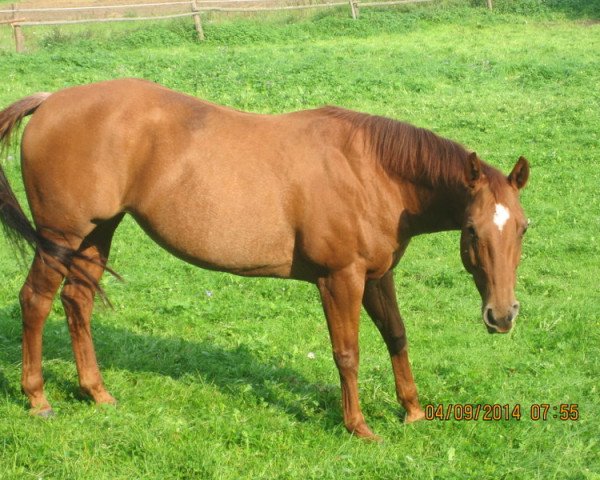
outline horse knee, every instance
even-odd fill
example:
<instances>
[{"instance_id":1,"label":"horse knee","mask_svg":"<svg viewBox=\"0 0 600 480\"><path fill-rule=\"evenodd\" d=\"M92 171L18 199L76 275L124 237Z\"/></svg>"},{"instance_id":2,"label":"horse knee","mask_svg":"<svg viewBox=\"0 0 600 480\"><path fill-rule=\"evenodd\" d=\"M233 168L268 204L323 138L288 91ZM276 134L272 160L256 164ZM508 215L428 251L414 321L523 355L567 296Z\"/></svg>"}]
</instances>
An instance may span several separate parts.
<instances>
[{"instance_id":1,"label":"horse knee","mask_svg":"<svg viewBox=\"0 0 600 480\"><path fill-rule=\"evenodd\" d=\"M334 351L334 354L333 354L336 365L340 371L356 370L358 367L358 352L355 350L344 350L340 351Z\"/></svg>"},{"instance_id":2,"label":"horse knee","mask_svg":"<svg viewBox=\"0 0 600 480\"><path fill-rule=\"evenodd\" d=\"M405 334L400 335L393 335L386 339L386 343L390 354L395 355L400 353L407 348L407 339Z\"/></svg>"}]
</instances>

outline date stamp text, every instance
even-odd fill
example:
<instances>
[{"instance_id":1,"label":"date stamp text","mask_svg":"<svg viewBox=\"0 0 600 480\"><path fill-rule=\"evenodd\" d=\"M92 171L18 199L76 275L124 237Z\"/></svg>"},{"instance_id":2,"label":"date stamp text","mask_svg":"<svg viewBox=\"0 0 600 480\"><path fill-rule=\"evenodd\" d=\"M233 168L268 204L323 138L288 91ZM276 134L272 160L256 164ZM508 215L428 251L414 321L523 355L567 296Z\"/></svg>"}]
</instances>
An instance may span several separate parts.
<instances>
[{"instance_id":1,"label":"date stamp text","mask_svg":"<svg viewBox=\"0 0 600 480\"><path fill-rule=\"evenodd\" d=\"M431 421L435 420L442 421L503 421L528 419L532 421L547 421L551 420L568 421L577 421L580 417L578 404L571 404L567 403L554 405L546 403L536 403L526 407L517 403L512 405L508 404L425 404L425 419Z\"/></svg>"}]
</instances>

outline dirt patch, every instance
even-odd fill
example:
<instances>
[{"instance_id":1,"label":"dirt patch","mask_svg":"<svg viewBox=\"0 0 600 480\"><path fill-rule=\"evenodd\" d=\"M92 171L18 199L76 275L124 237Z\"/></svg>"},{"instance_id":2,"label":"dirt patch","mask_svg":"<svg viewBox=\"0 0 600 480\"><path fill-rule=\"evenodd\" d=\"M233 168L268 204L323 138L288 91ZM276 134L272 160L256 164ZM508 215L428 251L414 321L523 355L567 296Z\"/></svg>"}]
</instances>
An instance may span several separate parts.
<instances>
[{"instance_id":1,"label":"dirt patch","mask_svg":"<svg viewBox=\"0 0 600 480\"><path fill-rule=\"evenodd\" d=\"M589 27L593 26L600 25L600 19L588 19L578 22L578 23L584 26L588 26Z\"/></svg>"}]
</instances>

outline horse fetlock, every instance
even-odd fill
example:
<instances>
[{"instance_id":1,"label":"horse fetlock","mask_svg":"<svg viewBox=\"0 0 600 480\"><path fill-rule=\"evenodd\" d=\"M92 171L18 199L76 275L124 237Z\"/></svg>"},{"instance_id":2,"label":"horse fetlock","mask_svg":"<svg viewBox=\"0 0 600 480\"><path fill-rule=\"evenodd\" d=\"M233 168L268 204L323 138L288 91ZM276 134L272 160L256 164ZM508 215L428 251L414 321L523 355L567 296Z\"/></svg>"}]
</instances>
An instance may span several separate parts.
<instances>
[{"instance_id":1,"label":"horse fetlock","mask_svg":"<svg viewBox=\"0 0 600 480\"><path fill-rule=\"evenodd\" d=\"M100 404L117 404L116 399L109 393L101 382L100 383L88 384L80 384L80 388L83 393L92 398L95 403Z\"/></svg>"},{"instance_id":2,"label":"horse fetlock","mask_svg":"<svg viewBox=\"0 0 600 480\"><path fill-rule=\"evenodd\" d=\"M23 387L22 389L26 396L28 397L30 405L30 414L34 416L40 416L44 417L53 415L54 413L49 403L42 392L38 391L34 393L27 390Z\"/></svg>"},{"instance_id":3,"label":"horse fetlock","mask_svg":"<svg viewBox=\"0 0 600 480\"><path fill-rule=\"evenodd\" d=\"M360 438L375 441L379 441L381 438L374 434L364 420L363 418L361 421L356 422L347 422L345 425L348 432Z\"/></svg>"},{"instance_id":4,"label":"horse fetlock","mask_svg":"<svg viewBox=\"0 0 600 480\"><path fill-rule=\"evenodd\" d=\"M413 382L408 383L400 379L396 378L396 395L398 402L402 404L404 408L408 411L417 410L421 409L419 402L418 396L418 392L416 386Z\"/></svg>"},{"instance_id":5,"label":"horse fetlock","mask_svg":"<svg viewBox=\"0 0 600 480\"><path fill-rule=\"evenodd\" d=\"M50 405L48 405L41 408L34 408L30 409L30 415L42 418L51 418L57 415L53 409L52 409Z\"/></svg>"},{"instance_id":6,"label":"horse fetlock","mask_svg":"<svg viewBox=\"0 0 600 480\"><path fill-rule=\"evenodd\" d=\"M43 379L40 375L34 374L36 375L30 374L26 375L24 374L21 381L21 389L23 393L27 395L30 400L32 400L39 397L43 397L43 388L44 384Z\"/></svg>"}]
</instances>

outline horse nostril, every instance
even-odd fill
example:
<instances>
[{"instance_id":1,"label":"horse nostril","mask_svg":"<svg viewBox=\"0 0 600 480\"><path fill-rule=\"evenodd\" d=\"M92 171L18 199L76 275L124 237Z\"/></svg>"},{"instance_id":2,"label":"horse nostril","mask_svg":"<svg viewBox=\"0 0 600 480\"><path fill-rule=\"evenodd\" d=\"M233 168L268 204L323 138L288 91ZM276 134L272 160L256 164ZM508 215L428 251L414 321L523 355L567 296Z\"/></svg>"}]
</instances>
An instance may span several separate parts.
<instances>
[{"instance_id":1,"label":"horse nostril","mask_svg":"<svg viewBox=\"0 0 600 480\"><path fill-rule=\"evenodd\" d=\"M492 310L491 308L488 308L486 312L486 316L487 322L491 325L496 325L496 321L493 315Z\"/></svg>"}]
</instances>

